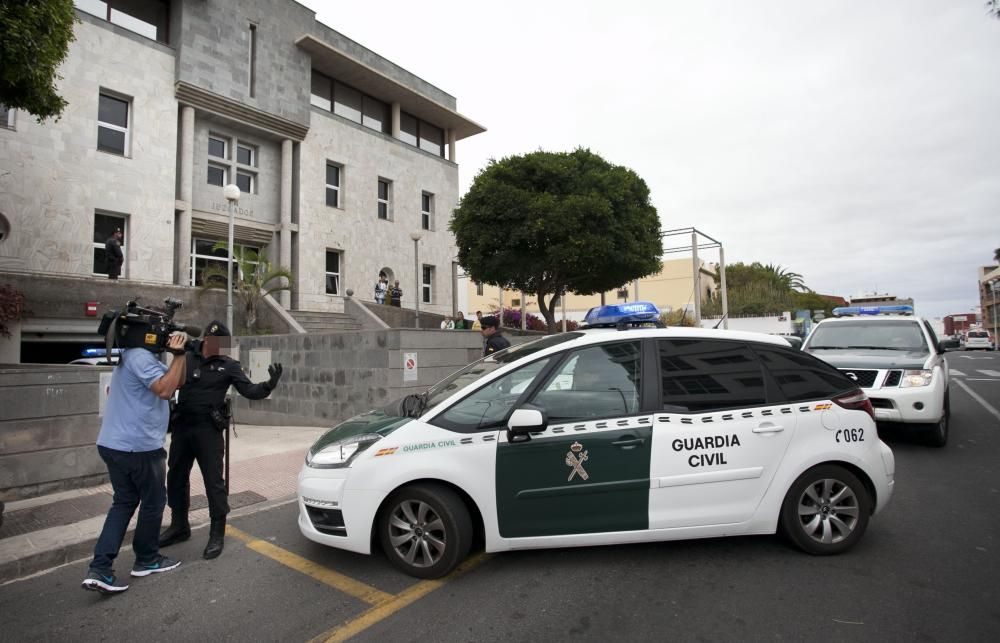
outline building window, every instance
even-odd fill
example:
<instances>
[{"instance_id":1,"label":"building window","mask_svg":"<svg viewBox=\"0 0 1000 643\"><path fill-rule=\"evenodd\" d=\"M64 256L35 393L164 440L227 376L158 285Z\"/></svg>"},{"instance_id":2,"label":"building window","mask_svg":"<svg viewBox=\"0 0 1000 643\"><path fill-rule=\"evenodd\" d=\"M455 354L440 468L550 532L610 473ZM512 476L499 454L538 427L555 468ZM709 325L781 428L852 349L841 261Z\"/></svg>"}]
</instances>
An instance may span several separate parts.
<instances>
[{"instance_id":1,"label":"building window","mask_svg":"<svg viewBox=\"0 0 1000 643\"><path fill-rule=\"evenodd\" d=\"M326 165L326 205L332 207L340 207L340 194L341 172L341 166L328 162Z\"/></svg>"},{"instance_id":2,"label":"building window","mask_svg":"<svg viewBox=\"0 0 1000 643\"><path fill-rule=\"evenodd\" d=\"M125 156L129 143L129 100L113 96L102 92L99 96L98 131L98 150Z\"/></svg>"},{"instance_id":3,"label":"building window","mask_svg":"<svg viewBox=\"0 0 1000 643\"><path fill-rule=\"evenodd\" d=\"M371 129L385 133L390 132L390 126L389 105L383 102L366 95L363 95L363 105L362 124Z\"/></svg>"},{"instance_id":4,"label":"building window","mask_svg":"<svg viewBox=\"0 0 1000 643\"><path fill-rule=\"evenodd\" d=\"M127 220L126 216L99 213L95 213L92 244L93 261L92 272L98 275L107 275L107 256L105 244L118 228L123 231L123 238L121 244L123 255L127 257L126 245L128 237ZM126 276L127 263L122 265L121 278Z\"/></svg>"},{"instance_id":5,"label":"building window","mask_svg":"<svg viewBox=\"0 0 1000 643\"><path fill-rule=\"evenodd\" d=\"M192 243L192 259L191 263L192 269L190 279L191 285L200 286L204 284L204 276L205 270L211 267L224 272L227 270L227 263L228 253L225 247L216 247L219 241L207 239L193 238ZM252 251L259 256L262 248L255 246L245 246L238 243L234 245L237 252L244 251ZM238 264L234 264L234 271L238 265ZM221 281L225 283L225 277Z\"/></svg>"},{"instance_id":6,"label":"building window","mask_svg":"<svg viewBox=\"0 0 1000 643\"><path fill-rule=\"evenodd\" d=\"M164 43L168 43L169 0L74 0L74 5L80 10L117 25L145 37Z\"/></svg>"},{"instance_id":7,"label":"building window","mask_svg":"<svg viewBox=\"0 0 1000 643\"><path fill-rule=\"evenodd\" d=\"M222 159L228 160L228 141L225 139L209 136L208 141L208 154L211 156Z\"/></svg>"},{"instance_id":8,"label":"building window","mask_svg":"<svg viewBox=\"0 0 1000 643\"><path fill-rule=\"evenodd\" d=\"M236 184L239 188L242 194L254 194L256 186L255 174L242 171L237 171L236 176Z\"/></svg>"},{"instance_id":9,"label":"building window","mask_svg":"<svg viewBox=\"0 0 1000 643\"><path fill-rule=\"evenodd\" d=\"M477 296L483 296L484 294L484 285L480 282L476 282L476 292Z\"/></svg>"},{"instance_id":10,"label":"building window","mask_svg":"<svg viewBox=\"0 0 1000 643\"><path fill-rule=\"evenodd\" d=\"M444 134L442 129L421 120L405 112L401 112L400 121L400 140L404 142L440 157L444 157Z\"/></svg>"},{"instance_id":11,"label":"building window","mask_svg":"<svg viewBox=\"0 0 1000 643\"><path fill-rule=\"evenodd\" d=\"M341 259L341 252L334 250L327 250L326 255L325 288L326 293L332 295L338 295L340 291Z\"/></svg>"},{"instance_id":12,"label":"building window","mask_svg":"<svg viewBox=\"0 0 1000 643\"><path fill-rule=\"evenodd\" d=\"M311 91L311 97L310 101L312 105L328 111L332 110L332 80L314 71L312 72Z\"/></svg>"},{"instance_id":13,"label":"building window","mask_svg":"<svg viewBox=\"0 0 1000 643\"><path fill-rule=\"evenodd\" d=\"M391 217L391 182L383 179L378 179L378 219L389 220Z\"/></svg>"},{"instance_id":14,"label":"building window","mask_svg":"<svg viewBox=\"0 0 1000 643\"><path fill-rule=\"evenodd\" d=\"M434 195L424 192L421 196L421 225L423 230L431 230L434 199Z\"/></svg>"},{"instance_id":15,"label":"building window","mask_svg":"<svg viewBox=\"0 0 1000 643\"><path fill-rule=\"evenodd\" d=\"M7 106L0 104L0 127L15 130L15 122L14 117L16 109L8 108Z\"/></svg>"},{"instance_id":16,"label":"building window","mask_svg":"<svg viewBox=\"0 0 1000 643\"><path fill-rule=\"evenodd\" d=\"M514 307L520 307L521 303L521 299L519 298L513 298L511 301L511 306Z\"/></svg>"},{"instance_id":17,"label":"building window","mask_svg":"<svg viewBox=\"0 0 1000 643\"><path fill-rule=\"evenodd\" d=\"M434 267L429 265L424 265L422 268L422 303L432 303L433 287Z\"/></svg>"},{"instance_id":18,"label":"building window","mask_svg":"<svg viewBox=\"0 0 1000 643\"><path fill-rule=\"evenodd\" d=\"M207 167L207 176L208 184L222 187L226 185L227 183L228 168L220 165L209 163Z\"/></svg>"},{"instance_id":19,"label":"building window","mask_svg":"<svg viewBox=\"0 0 1000 643\"><path fill-rule=\"evenodd\" d=\"M389 105L350 86L313 71L311 85L311 104L376 131L388 134L391 128L390 110Z\"/></svg>"},{"instance_id":20,"label":"building window","mask_svg":"<svg viewBox=\"0 0 1000 643\"><path fill-rule=\"evenodd\" d=\"M249 55L248 59L249 75L249 97L255 97L255 88L256 74L255 74L257 47L257 25L251 23L249 26Z\"/></svg>"},{"instance_id":21,"label":"building window","mask_svg":"<svg viewBox=\"0 0 1000 643\"><path fill-rule=\"evenodd\" d=\"M257 158L256 147L241 143L237 143L237 152L236 159L238 164L250 167L257 167Z\"/></svg>"}]
</instances>

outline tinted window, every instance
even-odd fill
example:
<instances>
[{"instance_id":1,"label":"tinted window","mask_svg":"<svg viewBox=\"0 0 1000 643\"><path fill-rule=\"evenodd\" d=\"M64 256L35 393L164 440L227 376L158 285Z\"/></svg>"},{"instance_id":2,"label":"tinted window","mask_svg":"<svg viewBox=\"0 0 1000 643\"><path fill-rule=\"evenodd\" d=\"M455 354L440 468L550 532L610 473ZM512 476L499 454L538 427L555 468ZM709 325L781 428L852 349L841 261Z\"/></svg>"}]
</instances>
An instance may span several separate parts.
<instances>
[{"instance_id":1,"label":"tinted window","mask_svg":"<svg viewBox=\"0 0 1000 643\"><path fill-rule=\"evenodd\" d=\"M794 351L760 346L754 346L754 350L765 367L774 378L787 401L800 401L828 399L846 390L853 388L855 384L835 368L809 355Z\"/></svg>"},{"instance_id":2,"label":"tinted window","mask_svg":"<svg viewBox=\"0 0 1000 643\"><path fill-rule=\"evenodd\" d=\"M699 412L724 409L758 406L766 403L764 380L760 364L750 349L743 343L711 340L659 340L658 346L660 359L662 390L661 409L672 412Z\"/></svg>"},{"instance_id":3,"label":"tinted window","mask_svg":"<svg viewBox=\"0 0 1000 643\"><path fill-rule=\"evenodd\" d=\"M549 422L561 422L583 419L622 416L637 413L640 407L640 395L641 387L640 374L641 354L639 342L625 342L613 344L589 347L572 353L559 367L531 401L536 406L545 409Z\"/></svg>"}]
</instances>

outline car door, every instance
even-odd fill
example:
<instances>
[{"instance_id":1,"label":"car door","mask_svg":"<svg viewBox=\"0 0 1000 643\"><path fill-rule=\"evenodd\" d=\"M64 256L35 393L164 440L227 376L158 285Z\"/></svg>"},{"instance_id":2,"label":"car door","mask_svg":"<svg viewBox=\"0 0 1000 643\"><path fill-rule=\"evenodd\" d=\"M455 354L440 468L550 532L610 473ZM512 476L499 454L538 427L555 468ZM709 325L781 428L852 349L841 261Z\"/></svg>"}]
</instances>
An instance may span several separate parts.
<instances>
[{"instance_id":1,"label":"car door","mask_svg":"<svg viewBox=\"0 0 1000 643\"><path fill-rule=\"evenodd\" d=\"M503 433L498 440L496 466L496 495L499 532L503 538L515 538L639 530L648 529L649 468L652 431L650 414L641 412L641 342L621 341L582 348L567 354L530 397L529 404L544 411L549 422L546 429L521 442L510 442Z\"/></svg>"},{"instance_id":2,"label":"car door","mask_svg":"<svg viewBox=\"0 0 1000 643\"><path fill-rule=\"evenodd\" d=\"M658 345L661 406L653 416L653 449L651 458L650 528L655 529L738 523L750 518L761 500L790 443L796 424L796 415L787 405L768 404L769 390L776 387L748 345L742 342L698 339L660 339Z\"/></svg>"}]
</instances>

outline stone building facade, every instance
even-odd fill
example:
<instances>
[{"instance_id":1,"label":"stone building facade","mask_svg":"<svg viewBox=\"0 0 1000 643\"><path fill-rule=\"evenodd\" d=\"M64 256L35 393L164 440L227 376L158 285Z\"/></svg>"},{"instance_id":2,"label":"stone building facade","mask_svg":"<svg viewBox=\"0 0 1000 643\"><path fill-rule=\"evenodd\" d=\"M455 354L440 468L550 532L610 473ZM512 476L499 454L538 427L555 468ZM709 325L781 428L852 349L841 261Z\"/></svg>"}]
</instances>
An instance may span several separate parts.
<instances>
[{"instance_id":1,"label":"stone building facade","mask_svg":"<svg viewBox=\"0 0 1000 643\"><path fill-rule=\"evenodd\" d=\"M293 292L282 294L281 305L290 310L342 312L346 290L368 300L380 270L402 283L404 307L413 307L419 295L424 311L452 312L457 250L446 224L458 199L457 141L485 130L457 112L455 98L317 21L313 11L291 0L76 0L78 23L58 88L69 104L61 120L38 123L26 113L3 109L0 119L0 271L104 278L104 241L117 226L124 230L124 279L155 284L200 285L205 267L224 264L225 250L215 245L227 238L230 206L234 211L236 245L254 248L274 264L293 269ZM227 202L222 186L233 183L242 189L238 202Z\"/></svg>"}]
</instances>

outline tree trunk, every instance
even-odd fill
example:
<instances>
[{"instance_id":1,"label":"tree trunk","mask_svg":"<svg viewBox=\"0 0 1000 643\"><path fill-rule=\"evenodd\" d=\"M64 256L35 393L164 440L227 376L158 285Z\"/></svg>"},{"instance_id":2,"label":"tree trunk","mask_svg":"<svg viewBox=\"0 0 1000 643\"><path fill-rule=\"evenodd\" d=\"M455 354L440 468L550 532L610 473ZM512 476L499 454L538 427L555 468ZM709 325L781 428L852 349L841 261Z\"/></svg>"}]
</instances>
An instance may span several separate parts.
<instances>
[{"instance_id":1,"label":"tree trunk","mask_svg":"<svg viewBox=\"0 0 1000 643\"><path fill-rule=\"evenodd\" d=\"M547 333L552 334L556 333L555 310L560 298L559 294L553 294L548 306L545 304L545 297L543 293L539 293L538 298L539 308L547 324Z\"/></svg>"}]
</instances>

